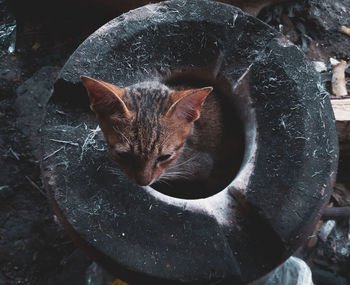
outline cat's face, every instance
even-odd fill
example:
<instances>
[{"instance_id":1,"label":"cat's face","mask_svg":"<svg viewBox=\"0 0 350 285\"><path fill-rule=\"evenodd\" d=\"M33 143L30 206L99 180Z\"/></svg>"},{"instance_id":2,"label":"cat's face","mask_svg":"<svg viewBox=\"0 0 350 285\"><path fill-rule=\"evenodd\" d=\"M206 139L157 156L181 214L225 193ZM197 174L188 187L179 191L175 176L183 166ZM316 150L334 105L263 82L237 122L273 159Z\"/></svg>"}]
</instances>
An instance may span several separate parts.
<instances>
[{"instance_id":1,"label":"cat's face","mask_svg":"<svg viewBox=\"0 0 350 285\"><path fill-rule=\"evenodd\" d=\"M137 183L144 186L153 183L177 158L193 126L193 122L200 117L200 109L207 95L211 92L212 88L210 87L180 91L174 91L159 83L153 82L146 82L123 88L98 80L81 76L82 80L89 93L91 102L91 109L95 112L97 120L104 134L112 156L128 176Z\"/></svg>"}]
</instances>

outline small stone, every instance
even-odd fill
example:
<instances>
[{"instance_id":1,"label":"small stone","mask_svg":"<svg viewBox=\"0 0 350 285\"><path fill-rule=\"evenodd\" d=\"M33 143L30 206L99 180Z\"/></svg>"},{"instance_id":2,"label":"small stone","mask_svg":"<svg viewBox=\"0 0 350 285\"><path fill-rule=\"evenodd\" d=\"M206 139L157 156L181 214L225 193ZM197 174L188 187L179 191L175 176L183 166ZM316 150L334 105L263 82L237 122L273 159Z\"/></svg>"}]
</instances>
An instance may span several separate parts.
<instances>
[{"instance_id":1,"label":"small stone","mask_svg":"<svg viewBox=\"0 0 350 285\"><path fill-rule=\"evenodd\" d=\"M15 48L14 44L11 44L8 49L8 52L11 54L13 54L15 50ZM12 58L11 59L12 61Z\"/></svg>"},{"instance_id":2,"label":"small stone","mask_svg":"<svg viewBox=\"0 0 350 285\"><path fill-rule=\"evenodd\" d=\"M5 70L1 71L1 75L5 75L9 73L10 71L10 69L3 69Z\"/></svg>"},{"instance_id":3,"label":"small stone","mask_svg":"<svg viewBox=\"0 0 350 285\"><path fill-rule=\"evenodd\" d=\"M5 186L0 186L0 198L6 199L7 198L14 194L14 192L13 188L12 188L8 185L3 185Z\"/></svg>"},{"instance_id":4,"label":"small stone","mask_svg":"<svg viewBox=\"0 0 350 285\"><path fill-rule=\"evenodd\" d=\"M40 43L36 42L32 47L32 50L37 51L40 47Z\"/></svg>"},{"instance_id":5,"label":"small stone","mask_svg":"<svg viewBox=\"0 0 350 285\"><path fill-rule=\"evenodd\" d=\"M327 222L322 225L318 233L318 235L322 241L326 241L329 235L332 231L334 228L336 224L336 221L334 220L328 220Z\"/></svg>"},{"instance_id":6,"label":"small stone","mask_svg":"<svg viewBox=\"0 0 350 285\"><path fill-rule=\"evenodd\" d=\"M27 90L27 88L25 84L20 85L17 89L16 92L16 93L22 95L20 94L24 94Z\"/></svg>"},{"instance_id":7,"label":"small stone","mask_svg":"<svg viewBox=\"0 0 350 285\"><path fill-rule=\"evenodd\" d=\"M325 63L321 61L313 61L313 64L317 72L322 72L327 71L327 67Z\"/></svg>"},{"instance_id":8,"label":"small stone","mask_svg":"<svg viewBox=\"0 0 350 285\"><path fill-rule=\"evenodd\" d=\"M340 254L344 256L348 256L349 254L349 250L347 248L343 248L340 250Z\"/></svg>"}]
</instances>

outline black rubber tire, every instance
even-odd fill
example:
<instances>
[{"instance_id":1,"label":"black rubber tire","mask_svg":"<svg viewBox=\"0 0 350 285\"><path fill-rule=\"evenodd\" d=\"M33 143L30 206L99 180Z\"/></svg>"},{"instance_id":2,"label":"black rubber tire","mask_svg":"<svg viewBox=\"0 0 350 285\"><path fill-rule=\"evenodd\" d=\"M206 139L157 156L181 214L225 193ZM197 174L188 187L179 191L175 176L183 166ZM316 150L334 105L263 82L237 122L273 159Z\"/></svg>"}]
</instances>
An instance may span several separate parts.
<instances>
[{"instance_id":1,"label":"black rubber tire","mask_svg":"<svg viewBox=\"0 0 350 285\"><path fill-rule=\"evenodd\" d=\"M219 283L242 284L257 279L285 260L305 239L319 218L322 209L329 199L336 172L338 149L333 112L327 95L320 87L318 76L301 51L264 23L232 6L209 1L177 0L142 7L121 16L104 25L79 46L62 69L47 107L46 118L42 128L42 144L43 148L42 177L57 215L72 238L93 258L120 278L135 284L150 282L162 284L193 283L215 284ZM242 168L230 185L215 195L204 199L187 200L169 197L149 188L145 189L130 182L119 170L110 170L116 167L105 148L101 132L95 132L97 124L88 107L87 95L79 79L79 75L87 75L123 86L165 75L169 70L184 73L191 71L225 89L245 124L246 148Z\"/></svg>"}]
</instances>

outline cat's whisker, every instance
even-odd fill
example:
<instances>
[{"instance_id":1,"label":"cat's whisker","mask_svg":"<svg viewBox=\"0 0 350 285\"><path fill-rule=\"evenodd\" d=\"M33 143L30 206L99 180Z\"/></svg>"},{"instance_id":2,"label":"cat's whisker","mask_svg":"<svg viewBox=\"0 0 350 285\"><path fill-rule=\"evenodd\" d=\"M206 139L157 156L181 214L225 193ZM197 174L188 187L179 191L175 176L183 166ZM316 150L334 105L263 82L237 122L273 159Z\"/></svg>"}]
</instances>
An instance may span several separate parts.
<instances>
[{"instance_id":1,"label":"cat's whisker","mask_svg":"<svg viewBox=\"0 0 350 285\"><path fill-rule=\"evenodd\" d=\"M167 180L183 179L187 180L190 179L191 175L191 173L186 171L179 171L177 172L176 171L172 172L164 173L160 178L160 179Z\"/></svg>"},{"instance_id":2,"label":"cat's whisker","mask_svg":"<svg viewBox=\"0 0 350 285\"><path fill-rule=\"evenodd\" d=\"M174 175L186 175L191 173L190 171L182 170L180 171L171 171L164 173L161 177L165 176Z\"/></svg>"},{"instance_id":3,"label":"cat's whisker","mask_svg":"<svg viewBox=\"0 0 350 285\"><path fill-rule=\"evenodd\" d=\"M183 163L176 164L172 166L169 167L168 170L176 169L176 168L185 164L187 164L193 160L194 160L199 156L198 152L196 155L194 155L188 159L182 162Z\"/></svg>"},{"instance_id":4,"label":"cat's whisker","mask_svg":"<svg viewBox=\"0 0 350 285\"><path fill-rule=\"evenodd\" d=\"M106 172L107 172L114 175L120 176L121 174L121 173L120 169L111 167L106 167L105 170L106 168Z\"/></svg>"},{"instance_id":5,"label":"cat's whisker","mask_svg":"<svg viewBox=\"0 0 350 285\"><path fill-rule=\"evenodd\" d=\"M123 133L124 132L121 132L119 128L117 126L113 126L113 129L124 138L126 142L130 145L131 145L130 141L129 140Z\"/></svg>"},{"instance_id":6,"label":"cat's whisker","mask_svg":"<svg viewBox=\"0 0 350 285\"><path fill-rule=\"evenodd\" d=\"M154 182L165 184L165 185L170 187L171 186L170 183L167 182L167 180L160 179Z\"/></svg>"}]
</instances>

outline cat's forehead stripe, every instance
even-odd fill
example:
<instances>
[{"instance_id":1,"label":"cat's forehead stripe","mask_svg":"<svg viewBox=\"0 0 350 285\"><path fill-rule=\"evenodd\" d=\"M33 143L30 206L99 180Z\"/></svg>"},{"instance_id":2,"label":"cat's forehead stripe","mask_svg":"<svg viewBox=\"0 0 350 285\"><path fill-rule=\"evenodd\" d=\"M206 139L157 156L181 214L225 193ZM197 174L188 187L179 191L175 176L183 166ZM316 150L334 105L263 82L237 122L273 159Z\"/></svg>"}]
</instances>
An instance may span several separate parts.
<instances>
[{"instance_id":1,"label":"cat's forehead stripe","mask_svg":"<svg viewBox=\"0 0 350 285\"><path fill-rule=\"evenodd\" d=\"M150 149L150 152L154 152L157 141L158 142L160 135L160 129L161 127L159 123L158 122L158 127L156 129L156 135L155 139L154 139Z\"/></svg>"},{"instance_id":2,"label":"cat's forehead stripe","mask_svg":"<svg viewBox=\"0 0 350 285\"><path fill-rule=\"evenodd\" d=\"M136 145L134 149L141 153L145 154L149 153L153 153L160 138L161 134L161 126L159 120L159 115L165 113L172 104L169 94L170 90L165 86L156 82L144 82L126 88L127 93L132 105L131 106L135 113L134 132Z\"/></svg>"}]
</instances>

